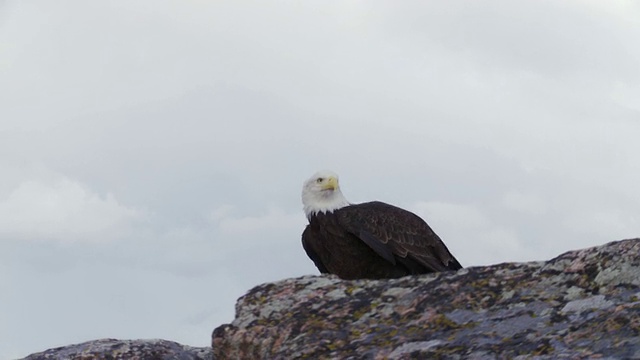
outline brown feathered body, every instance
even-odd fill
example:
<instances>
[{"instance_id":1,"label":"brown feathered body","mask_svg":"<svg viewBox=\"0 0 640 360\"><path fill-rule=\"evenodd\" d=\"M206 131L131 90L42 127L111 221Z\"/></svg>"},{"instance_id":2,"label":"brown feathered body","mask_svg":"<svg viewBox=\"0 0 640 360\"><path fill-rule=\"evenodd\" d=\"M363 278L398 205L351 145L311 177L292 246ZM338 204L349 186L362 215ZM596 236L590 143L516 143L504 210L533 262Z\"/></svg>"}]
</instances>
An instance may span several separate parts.
<instances>
[{"instance_id":1,"label":"brown feathered body","mask_svg":"<svg viewBox=\"0 0 640 360\"><path fill-rule=\"evenodd\" d=\"M452 255L436 233L430 228L426 222L413 213L385 203L375 201L366 203L350 205L337 209L332 212L321 212L311 215L307 226L302 235L302 241L305 251L322 273L336 274L343 279L371 279L394 278L410 275L461 269L461 265Z\"/></svg>"}]
</instances>

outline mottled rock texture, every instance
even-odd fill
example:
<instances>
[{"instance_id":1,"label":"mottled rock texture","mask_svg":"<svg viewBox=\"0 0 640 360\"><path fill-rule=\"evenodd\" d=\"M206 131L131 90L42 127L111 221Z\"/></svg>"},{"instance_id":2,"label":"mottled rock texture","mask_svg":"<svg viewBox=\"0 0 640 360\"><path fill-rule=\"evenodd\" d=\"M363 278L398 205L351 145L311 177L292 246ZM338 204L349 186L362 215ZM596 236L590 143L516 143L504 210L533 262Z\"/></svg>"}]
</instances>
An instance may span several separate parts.
<instances>
[{"instance_id":1,"label":"mottled rock texture","mask_svg":"<svg viewBox=\"0 0 640 360\"><path fill-rule=\"evenodd\" d=\"M326 358L377 359L565 359L640 359L640 238L615 242L598 247L569 252L547 262L508 263L484 267L472 267L458 271L377 281L344 281L332 276L310 276L261 285L253 289L238 301L235 320L214 330L212 340L214 356L218 359L322 359Z\"/></svg>"},{"instance_id":2,"label":"mottled rock texture","mask_svg":"<svg viewBox=\"0 0 640 360\"><path fill-rule=\"evenodd\" d=\"M47 350L43 352L32 354L23 360L43 360L47 359L64 360L82 360L97 359L122 360L126 359L135 360L167 360L171 359L182 360L207 360L212 359L211 348L199 348L182 345L175 342L163 340L130 340L100 339L79 344L71 345Z\"/></svg>"}]
</instances>

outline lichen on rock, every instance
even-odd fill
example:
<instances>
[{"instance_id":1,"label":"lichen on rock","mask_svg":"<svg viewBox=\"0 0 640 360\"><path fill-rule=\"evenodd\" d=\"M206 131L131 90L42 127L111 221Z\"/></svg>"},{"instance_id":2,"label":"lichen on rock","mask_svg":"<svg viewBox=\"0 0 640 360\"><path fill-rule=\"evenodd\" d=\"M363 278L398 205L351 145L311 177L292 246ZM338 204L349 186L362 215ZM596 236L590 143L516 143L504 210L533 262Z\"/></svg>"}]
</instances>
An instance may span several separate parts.
<instances>
[{"instance_id":1,"label":"lichen on rock","mask_svg":"<svg viewBox=\"0 0 640 360\"><path fill-rule=\"evenodd\" d=\"M610 243L602 246L566 253L547 262L511 263L388 280L367 280L343 281L333 276L307 276L258 286L247 293L236 305L236 320L214 330L212 337L213 353L220 358L256 359L323 358L364 358L377 359L440 358L455 359L534 358L541 359L609 357L623 359L640 357L640 238Z\"/></svg>"},{"instance_id":2,"label":"lichen on rock","mask_svg":"<svg viewBox=\"0 0 640 360\"><path fill-rule=\"evenodd\" d=\"M215 328L212 337L212 348L196 348L165 340L126 340L104 339L51 349L28 356L25 360L66 359L174 359L194 360L217 359L550 359L640 359L640 238L613 242L602 246L565 253L547 262L509 263L397 279L344 281L334 276L307 276L260 285L252 289L237 302L235 321Z\"/></svg>"},{"instance_id":3,"label":"lichen on rock","mask_svg":"<svg viewBox=\"0 0 640 360\"><path fill-rule=\"evenodd\" d=\"M77 344L50 349L42 352L32 354L22 360L89 360L98 359L123 360L213 360L211 348L203 348L187 346L174 342L160 339L142 340L132 340L100 339Z\"/></svg>"}]
</instances>

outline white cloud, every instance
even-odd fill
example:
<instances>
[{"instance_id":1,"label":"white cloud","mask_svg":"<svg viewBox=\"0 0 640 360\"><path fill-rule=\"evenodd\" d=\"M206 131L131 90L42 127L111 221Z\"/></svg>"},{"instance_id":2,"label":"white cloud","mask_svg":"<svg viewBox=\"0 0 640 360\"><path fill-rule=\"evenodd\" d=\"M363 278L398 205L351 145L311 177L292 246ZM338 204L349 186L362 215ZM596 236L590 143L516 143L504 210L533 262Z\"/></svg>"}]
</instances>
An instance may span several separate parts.
<instances>
[{"instance_id":1,"label":"white cloud","mask_svg":"<svg viewBox=\"0 0 640 360\"><path fill-rule=\"evenodd\" d=\"M547 205L544 199L536 195L523 193L518 191L508 191L503 198L503 205L508 209L512 209L520 212L539 215L544 214L547 210Z\"/></svg>"},{"instance_id":2,"label":"white cloud","mask_svg":"<svg viewBox=\"0 0 640 360\"><path fill-rule=\"evenodd\" d=\"M526 253L521 241L515 231L493 221L487 217L487 211L471 204L459 204L439 202L419 202L410 207L415 213L423 218L443 240L449 249L464 266L473 266L503 262L532 260L530 254Z\"/></svg>"},{"instance_id":3,"label":"white cloud","mask_svg":"<svg viewBox=\"0 0 640 360\"><path fill-rule=\"evenodd\" d=\"M596 235L602 239L620 239L636 237L640 235L640 214L637 209L628 211L620 211L616 209L594 209L590 212L580 211L576 209L574 213L568 214L566 219L563 221L563 225L576 234L587 235Z\"/></svg>"},{"instance_id":4,"label":"white cloud","mask_svg":"<svg viewBox=\"0 0 640 360\"><path fill-rule=\"evenodd\" d=\"M305 220L303 213L299 211L295 213L287 213L279 207L272 206L268 208L265 214L240 217L230 215L228 207L222 207L213 211L212 218L216 219L218 228L223 236L257 234L268 232L276 232L285 230L300 229Z\"/></svg>"},{"instance_id":5,"label":"white cloud","mask_svg":"<svg viewBox=\"0 0 640 360\"><path fill-rule=\"evenodd\" d=\"M9 193L8 197L0 201L0 233L3 237L33 240L56 240L64 242L83 241L97 241L109 239L128 226L131 222L143 218L143 213L137 210L128 208L120 204L111 193L101 196L92 192L84 185L65 177L60 177L47 182L40 180L25 180Z\"/></svg>"},{"instance_id":6,"label":"white cloud","mask_svg":"<svg viewBox=\"0 0 640 360\"><path fill-rule=\"evenodd\" d=\"M640 84L631 84L620 81L616 81L612 90L611 98L619 104L640 113ZM636 116L638 115L636 112Z\"/></svg>"},{"instance_id":7,"label":"white cloud","mask_svg":"<svg viewBox=\"0 0 640 360\"><path fill-rule=\"evenodd\" d=\"M226 204L228 205L224 205L220 206L212 211L211 212L207 218L215 224L216 224L228 217L231 216L236 209L236 206L230 205Z\"/></svg>"},{"instance_id":8,"label":"white cloud","mask_svg":"<svg viewBox=\"0 0 640 360\"><path fill-rule=\"evenodd\" d=\"M475 206L466 204L459 204L440 202L418 202L411 207L416 213L424 218L439 224L445 224L448 226L459 228L485 228L490 226L490 222L480 209Z\"/></svg>"}]
</instances>

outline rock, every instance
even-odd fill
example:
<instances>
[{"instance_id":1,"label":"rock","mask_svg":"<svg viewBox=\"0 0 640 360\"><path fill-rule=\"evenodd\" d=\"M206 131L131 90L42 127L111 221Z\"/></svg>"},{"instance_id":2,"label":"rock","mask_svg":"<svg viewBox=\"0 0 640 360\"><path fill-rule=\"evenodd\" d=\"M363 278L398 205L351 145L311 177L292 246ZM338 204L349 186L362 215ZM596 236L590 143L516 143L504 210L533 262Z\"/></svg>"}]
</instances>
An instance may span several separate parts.
<instances>
[{"instance_id":1,"label":"rock","mask_svg":"<svg viewBox=\"0 0 640 360\"><path fill-rule=\"evenodd\" d=\"M233 322L216 328L212 336L213 353L216 358L249 359L337 358L394 359L427 358L462 359L532 358L541 359L580 359L585 358L640 359L640 238L615 242L598 247L569 252L547 262L507 263L492 266L467 268L459 271L406 277L400 279L343 281L333 276L308 276L257 286L241 298L236 307L236 317Z\"/></svg>"},{"instance_id":2,"label":"rock","mask_svg":"<svg viewBox=\"0 0 640 360\"><path fill-rule=\"evenodd\" d=\"M182 360L208 360L213 359L210 347L201 348L182 345L178 343L170 341L157 339L151 340L129 340L101 339L83 343L50 349L43 352L31 354L22 360L43 360L47 359L66 360L94 359L125 360L167 360L171 359Z\"/></svg>"},{"instance_id":3,"label":"rock","mask_svg":"<svg viewBox=\"0 0 640 360\"><path fill-rule=\"evenodd\" d=\"M56 348L29 355L26 360L55 359L207 359L247 359L337 358L394 359L427 358L462 359L563 359L601 358L614 359L640 359L640 239L632 239L564 254L547 262L509 263L398 279L345 281L333 276L307 276L258 286L240 299L236 307L236 320L213 330L212 349L192 347L165 340L126 340L104 339Z\"/></svg>"}]
</instances>

